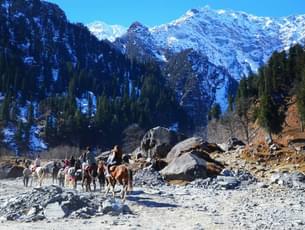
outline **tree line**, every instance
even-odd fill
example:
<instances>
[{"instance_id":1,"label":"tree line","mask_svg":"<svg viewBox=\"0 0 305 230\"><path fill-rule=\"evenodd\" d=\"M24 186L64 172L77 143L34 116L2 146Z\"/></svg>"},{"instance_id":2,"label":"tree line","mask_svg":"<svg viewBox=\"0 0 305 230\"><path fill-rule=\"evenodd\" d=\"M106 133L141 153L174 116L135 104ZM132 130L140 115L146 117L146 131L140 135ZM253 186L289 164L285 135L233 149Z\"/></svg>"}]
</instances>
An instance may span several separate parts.
<instances>
[{"instance_id":1,"label":"tree line","mask_svg":"<svg viewBox=\"0 0 305 230\"><path fill-rule=\"evenodd\" d=\"M232 105L226 113L222 114L218 104L214 104L210 112L210 119L215 119L224 121L228 113L234 114L244 131L247 142L249 142L250 136L249 131L250 123L258 122L259 126L265 130L268 135L269 141L272 141L272 134L276 134L282 131L285 115L287 108L287 99L295 95L300 121L300 129L304 132L305 112L305 51L303 46L297 44L289 49L288 51L274 52L267 63L259 69L257 73L250 73L247 77L243 76L239 83L236 94L231 95L230 98L234 98Z\"/></svg>"}]
</instances>

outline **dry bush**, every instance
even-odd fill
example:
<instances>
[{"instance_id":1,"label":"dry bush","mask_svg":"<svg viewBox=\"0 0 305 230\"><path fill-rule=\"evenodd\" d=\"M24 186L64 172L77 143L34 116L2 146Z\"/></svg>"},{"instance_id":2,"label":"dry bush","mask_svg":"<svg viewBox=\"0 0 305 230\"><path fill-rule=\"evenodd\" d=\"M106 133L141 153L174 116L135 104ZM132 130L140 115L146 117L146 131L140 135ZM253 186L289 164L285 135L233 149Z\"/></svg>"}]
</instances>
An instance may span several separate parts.
<instances>
[{"instance_id":1,"label":"dry bush","mask_svg":"<svg viewBox=\"0 0 305 230\"><path fill-rule=\"evenodd\" d=\"M13 151L3 147L1 147L0 150L0 160L9 160L15 158L15 152L13 152Z\"/></svg>"},{"instance_id":2,"label":"dry bush","mask_svg":"<svg viewBox=\"0 0 305 230\"><path fill-rule=\"evenodd\" d=\"M76 158L77 158L81 155L82 151L80 148L73 146L62 145L49 149L48 151L44 151L40 153L42 159L49 159L47 160L56 159L63 159L67 158L69 159L72 155Z\"/></svg>"}]
</instances>

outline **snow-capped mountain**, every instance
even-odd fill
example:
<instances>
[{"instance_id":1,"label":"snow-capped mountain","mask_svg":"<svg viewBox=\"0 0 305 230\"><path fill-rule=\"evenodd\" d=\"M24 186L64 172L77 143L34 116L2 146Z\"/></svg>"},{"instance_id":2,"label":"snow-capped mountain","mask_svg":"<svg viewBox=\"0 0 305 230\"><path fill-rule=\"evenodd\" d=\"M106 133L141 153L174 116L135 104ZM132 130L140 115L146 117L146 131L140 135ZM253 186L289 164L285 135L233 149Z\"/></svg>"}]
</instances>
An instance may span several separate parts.
<instances>
[{"instance_id":1,"label":"snow-capped mountain","mask_svg":"<svg viewBox=\"0 0 305 230\"><path fill-rule=\"evenodd\" d=\"M176 92L182 105L186 95L190 95L186 108L191 115L206 116L202 113L197 114L198 108L208 108L215 101L221 104L223 111L227 106L227 96L236 90L236 84L242 76L254 72L267 61L273 52L285 50L297 43L305 44L305 15L276 18L266 17L259 17L242 12L227 10L214 10L207 7L198 10L194 9L190 10L180 18L169 23L151 28L146 27L140 23L134 23L122 37L116 39L114 43L121 51L132 59L137 59L141 61L154 60L161 66ZM187 83L191 78L192 84ZM190 106L192 100L194 104Z\"/></svg>"},{"instance_id":2,"label":"snow-capped mountain","mask_svg":"<svg viewBox=\"0 0 305 230\"><path fill-rule=\"evenodd\" d=\"M120 37L128 30L124 27L119 25L109 25L103 22L99 21L96 21L86 25L89 29L99 40L103 40L107 39L112 42L114 42L116 38Z\"/></svg>"},{"instance_id":3,"label":"snow-capped mountain","mask_svg":"<svg viewBox=\"0 0 305 230\"><path fill-rule=\"evenodd\" d=\"M149 29L156 44L161 50L169 50L174 53L187 49L193 49L208 57L209 61L216 65L225 67L231 75L238 79L243 74L248 74L250 70L254 71L266 61L275 50L282 50L287 49L296 43L304 43L305 35L305 15L278 18L262 17L255 16L241 12L218 10L212 10L207 7L199 10L191 10L179 19L167 24L166 24Z\"/></svg>"}]
</instances>

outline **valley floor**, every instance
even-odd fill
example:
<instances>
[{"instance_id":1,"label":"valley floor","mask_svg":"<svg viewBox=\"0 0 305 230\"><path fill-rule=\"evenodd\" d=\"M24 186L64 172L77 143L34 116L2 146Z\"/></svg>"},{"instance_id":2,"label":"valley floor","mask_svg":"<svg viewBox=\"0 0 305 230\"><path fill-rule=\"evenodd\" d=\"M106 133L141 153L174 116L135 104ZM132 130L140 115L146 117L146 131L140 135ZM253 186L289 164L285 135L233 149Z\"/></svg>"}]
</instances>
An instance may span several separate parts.
<instances>
[{"instance_id":1,"label":"valley floor","mask_svg":"<svg viewBox=\"0 0 305 230\"><path fill-rule=\"evenodd\" d=\"M233 190L221 190L201 189L189 186L163 186L151 188L143 187L136 187L126 202L133 214L115 216L107 215L102 215L94 217L90 219L53 219L27 223L7 221L1 220L1 230L44 229L85 229L89 230L98 229L227 229L305 229L305 201L304 190L279 187L276 185L264 186L260 183L255 183L243 189ZM19 178L15 180L0 180L0 197L1 203L7 198L16 196L17 194L25 191Z\"/></svg>"}]
</instances>

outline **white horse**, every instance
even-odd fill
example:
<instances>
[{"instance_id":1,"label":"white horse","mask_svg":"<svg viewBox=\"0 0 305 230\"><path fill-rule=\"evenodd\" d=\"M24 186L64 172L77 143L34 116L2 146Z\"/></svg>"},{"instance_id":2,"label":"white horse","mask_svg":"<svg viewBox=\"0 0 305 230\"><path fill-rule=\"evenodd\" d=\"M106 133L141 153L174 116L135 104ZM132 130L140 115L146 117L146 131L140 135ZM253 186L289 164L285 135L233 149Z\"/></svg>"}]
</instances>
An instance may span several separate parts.
<instances>
[{"instance_id":1,"label":"white horse","mask_svg":"<svg viewBox=\"0 0 305 230\"><path fill-rule=\"evenodd\" d=\"M42 184L42 183L47 174L48 174L52 173L53 167L53 162L48 162L46 165L42 166L36 167L33 165L30 167L32 171L31 186L32 186L33 181L34 177L41 188Z\"/></svg>"},{"instance_id":2,"label":"white horse","mask_svg":"<svg viewBox=\"0 0 305 230\"><path fill-rule=\"evenodd\" d=\"M59 185L60 186L64 187L65 183L65 172L64 168L60 168L57 174L57 178Z\"/></svg>"},{"instance_id":3,"label":"white horse","mask_svg":"<svg viewBox=\"0 0 305 230\"><path fill-rule=\"evenodd\" d=\"M43 179L45 178L46 172L46 168L42 167L37 167L33 170L35 171L32 171L31 186L32 186L33 181L34 177L37 181L40 187L42 186Z\"/></svg>"}]
</instances>

